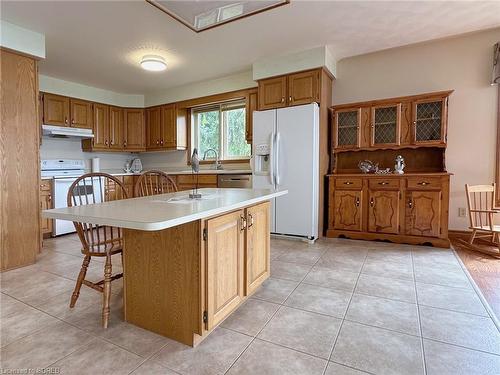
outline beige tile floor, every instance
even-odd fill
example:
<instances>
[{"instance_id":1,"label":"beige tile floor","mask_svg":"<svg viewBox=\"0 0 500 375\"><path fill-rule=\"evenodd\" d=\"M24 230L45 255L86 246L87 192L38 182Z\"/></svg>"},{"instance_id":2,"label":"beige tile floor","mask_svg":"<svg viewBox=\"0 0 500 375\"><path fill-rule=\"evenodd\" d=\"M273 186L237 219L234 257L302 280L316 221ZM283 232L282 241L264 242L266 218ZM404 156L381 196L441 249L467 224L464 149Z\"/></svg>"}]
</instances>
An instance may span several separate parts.
<instances>
[{"instance_id":1,"label":"beige tile floor","mask_svg":"<svg viewBox=\"0 0 500 375\"><path fill-rule=\"evenodd\" d=\"M271 278L243 305L195 349L191 348L124 322L122 315L122 281L113 282L112 313L109 329L103 330L100 325L101 295L85 286L75 309L69 309L68 303L81 263L80 244L74 235L47 241L36 265L2 273L0 289L0 366L5 374L8 369L55 369L64 374L298 374L412 374L447 375L500 374L500 333L452 250L337 239L321 240L313 245L283 240L272 240ZM102 276L103 261L92 261L89 271L90 279L98 279ZM114 271L121 271L120 257L114 259Z\"/></svg>"}]
</instances>

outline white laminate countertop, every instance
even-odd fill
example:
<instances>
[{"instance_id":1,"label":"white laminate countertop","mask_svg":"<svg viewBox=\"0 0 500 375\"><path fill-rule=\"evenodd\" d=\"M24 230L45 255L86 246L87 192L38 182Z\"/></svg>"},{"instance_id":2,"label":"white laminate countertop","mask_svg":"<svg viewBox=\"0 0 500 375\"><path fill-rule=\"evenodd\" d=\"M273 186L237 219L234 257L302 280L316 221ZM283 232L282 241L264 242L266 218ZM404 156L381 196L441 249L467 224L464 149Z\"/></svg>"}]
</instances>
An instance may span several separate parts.
<instances>
[{"instance_id":1,"label":"white laminate countertop","mask_svg":"<svg viewBox=\"0 0 500 375\"><path fill-rule=\"evenodd\" d=\"M252 171L247 169L224 169L220 170L210 169L200 169L199 174L203 175L204 174L252 174ZM165 169L161 168L160 170L168 174L173 175L181 175L192 174L191 170L184 169L180 170L172 169ZM136 175L138 176L142 173L132 173L120 172L120 170L115 169L113 170L102 170L101 172L107 173L116 176L132 176ZM55 177L41 177L42 181L43 180L53 179ZM67 177L65 176L55 176L56 178L61 177ZM142 171L145 172L146 170Z\"/></svg>"},{"instance_id":2,"label":"white laminate countertop","mask_svg":"<svg viewBox=\"0 0 500 375\"><path fill-rule=\"evenodd\" d=\"M207 188L198 190L204 198L200 200L188 200L189 191L183 191L174 193L106 202L98 204L71 207L47 210L42 211L42 215L47 218L66 220L119 227L123 228L150 231L161 230L196 220L218 215L269 200L288 193L287 189L279 191L268 189L233 189Z\"/></svg>"}]
</instances>

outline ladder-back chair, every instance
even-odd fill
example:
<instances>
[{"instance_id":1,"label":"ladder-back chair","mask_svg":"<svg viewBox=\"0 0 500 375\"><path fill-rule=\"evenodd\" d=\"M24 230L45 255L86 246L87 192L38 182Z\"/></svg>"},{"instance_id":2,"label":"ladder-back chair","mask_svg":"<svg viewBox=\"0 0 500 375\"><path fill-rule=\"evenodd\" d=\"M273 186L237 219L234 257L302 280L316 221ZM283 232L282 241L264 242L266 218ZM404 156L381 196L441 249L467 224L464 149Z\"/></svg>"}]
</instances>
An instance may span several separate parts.
<instances>
[{"instance_id":1,"label":"ladder-back chair","mask_svg":"<svg viewBox=\"0 0 500 375\"><path fill-rule=\"evenodd\" d=\"M134 191L135 197L140 197L161 194L169 193L178 191L177 186L173 179L164 172L156 170L151 170L145 172L140 175L135 185Z\"/></svg>"},{"instance_id":2,"label":"ladder-back chair","mask_svg":"<svg viewBox=\"0 0 500 375\"><path fill-rule=\"evenodd\" d=\"M490 240L489 244L494 246L499 250L500 234L500 225L495 224L495 214L499 213L500 211L495 208L495 184L487 185L470 185L466 184L465 186L467 198L468 212L469 210L470 229L473 230L468 244L473 245L476 238L486 238ZM473 250L482 251L491 254L492 251L483 250L479 247L472 247Z\"/></svg>"},{"instance_id":3,"label":"ladder-back chair","mask_svg":"<svg viewBox=\"0 0 500 375\"><path fill-rule=\"evenodd\" d=\"M71 309L76 304L82 284L103 293L103 302L102 321L103 327L107 329L110 311L111 281L124 277L123 273L112 275L111 255L122 253L122 232L121 228L95 224L73 222L82 245L82 252L84 256L83 262L70 303ZM78 178L69 188L67 199L68 207L100 203L113 200L126 199L127 195L125 188L122 183L115 177L105 173L89 173ZM104 279L94 283L85 278L90 261L92 257L105 257Z\"/></svg>"}]
</instances>

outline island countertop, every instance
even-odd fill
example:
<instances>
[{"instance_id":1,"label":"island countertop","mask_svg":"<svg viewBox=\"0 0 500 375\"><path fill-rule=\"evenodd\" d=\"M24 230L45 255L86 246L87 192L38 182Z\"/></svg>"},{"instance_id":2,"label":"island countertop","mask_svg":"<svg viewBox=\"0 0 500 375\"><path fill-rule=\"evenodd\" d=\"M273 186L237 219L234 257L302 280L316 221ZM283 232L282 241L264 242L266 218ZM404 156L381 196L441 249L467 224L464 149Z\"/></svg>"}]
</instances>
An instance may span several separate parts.
<instances>
[{"instance_id":1,"label":"island countertop","mask_svg":"<svg viewBox=\"0 0 500 375\"><path fill-rule=\"evenodd\" d=\"M47 218L113 226L123 228L147 231L155 231L169 228L192 221L206 218L257 204L288 193L287 189L279 191L268 189L227 189L207 188L198 190L202 195L202 199L192 200L188 198L190 191L184 191L138 198L112 201L96 204L46 210L41 213Z\"/></svg>"}]
</instances>

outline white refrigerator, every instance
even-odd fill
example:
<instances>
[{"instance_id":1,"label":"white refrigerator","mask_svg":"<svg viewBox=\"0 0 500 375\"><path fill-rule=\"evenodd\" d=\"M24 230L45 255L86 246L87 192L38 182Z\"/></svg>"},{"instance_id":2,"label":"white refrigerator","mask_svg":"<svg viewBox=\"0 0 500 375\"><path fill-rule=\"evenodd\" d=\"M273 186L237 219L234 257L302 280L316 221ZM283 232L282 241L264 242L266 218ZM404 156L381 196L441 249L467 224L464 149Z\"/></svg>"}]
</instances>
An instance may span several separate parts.
<instances>
[{"instance_id":1,"label":"white refrigerator","mask_svg":"<svg viewBox=\"0 0 500 375\"><path fill-rule=\"evenodd\" d=\"M253 187L258 188L287 189L289 194L273 199L271 206L271 233L302 238L312 241L318 239L319 160L319 106L315 103L311 104L264 111L254 111L253 116L253 157L252 161Z\"/></svg>"}]
</instances>

